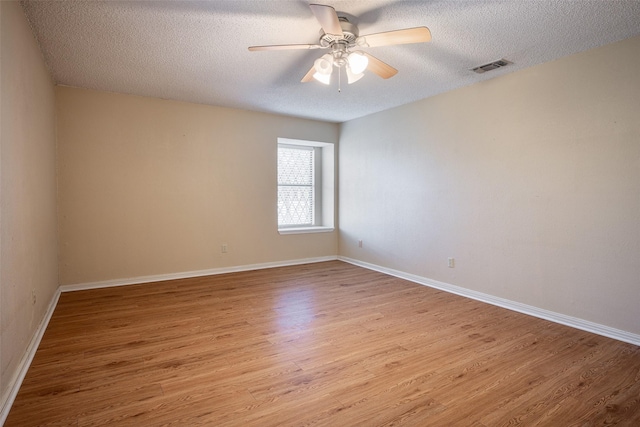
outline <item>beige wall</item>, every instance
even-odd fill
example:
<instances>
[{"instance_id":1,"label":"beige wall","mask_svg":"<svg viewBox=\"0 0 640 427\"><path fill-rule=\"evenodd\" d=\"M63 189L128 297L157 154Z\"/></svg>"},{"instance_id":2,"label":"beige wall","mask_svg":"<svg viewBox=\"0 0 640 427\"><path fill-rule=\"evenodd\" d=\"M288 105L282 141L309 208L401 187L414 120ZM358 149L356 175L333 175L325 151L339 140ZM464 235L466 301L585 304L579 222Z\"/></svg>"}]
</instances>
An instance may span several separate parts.
<instances>
[{"instance_id":1,"label":"beige wall","mask_svg":"<svg viewBox=\"0 0 640 427\"><path fill-rule=\"evenodd\" d=\"M640 54L640 37L540 65L341 125L339 181L340 227L339 251L341 255L583 319L640 335ZM455 268L447 268L447 257L455 257ZM363 248L358 248L357 239L363 239Z\"/></svg>"},{"instance_id":2,"label":"beige wall","mask_svg":"<svg viewBox=\"0 0 640 427\"><path fill-rule=\"evenodd\" d=\"M55 112L54 89L38 47L18 3L1 1L0 6L1 35L0 58L1 63L0 150L0 386L0 407L5 401L10 384L17 373L19 363L57 288L55 133ZM36 297L35 305L32 299L32 291Z\"/></svg>"},{"instance_id":3,"label":"beige wall","mask_svg":"<svg viewBox=\"0 0 640 427\"><path fill-rule=\"evenodd\" d=\"M271 262L337 255L337 232L299 235L279 235L277 231L276 198L276 149L278 136L337 143L339 125L253 112L63 87L56 88L58 124L58 150L60 284L71 284ZM223 243L228 244L228 253L222 254L220 248Z\"/></svg>"}]
</instances>

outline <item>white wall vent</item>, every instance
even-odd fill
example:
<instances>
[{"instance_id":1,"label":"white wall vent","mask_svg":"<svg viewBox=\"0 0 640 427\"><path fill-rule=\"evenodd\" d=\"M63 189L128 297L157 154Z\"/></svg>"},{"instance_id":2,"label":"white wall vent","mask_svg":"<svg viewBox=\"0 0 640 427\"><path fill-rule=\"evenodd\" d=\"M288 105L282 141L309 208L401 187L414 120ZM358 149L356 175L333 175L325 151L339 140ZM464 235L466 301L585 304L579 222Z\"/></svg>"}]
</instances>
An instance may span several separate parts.
<instances>
[{"instance_id":1,"label":"white wall vent","mask_svg":"<svg viewBox=\"0 0 640 427\"><path fill-rule=\"evenodd\" d=\"M480 74L489 71L506 66L507 65L511 64L513 63L504 59L501 59L496 61L476 67L471 70L473 71Z\"/></svg>"}]
</instances>

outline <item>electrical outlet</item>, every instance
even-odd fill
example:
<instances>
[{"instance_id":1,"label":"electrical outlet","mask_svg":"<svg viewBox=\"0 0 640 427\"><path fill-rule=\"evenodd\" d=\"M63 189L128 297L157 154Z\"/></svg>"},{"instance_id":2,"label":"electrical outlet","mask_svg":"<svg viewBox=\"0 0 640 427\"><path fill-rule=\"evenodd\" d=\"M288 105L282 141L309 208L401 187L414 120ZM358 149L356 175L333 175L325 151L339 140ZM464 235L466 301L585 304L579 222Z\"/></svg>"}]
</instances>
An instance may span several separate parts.
<instances>
[{"instance_id":1,"label":"electrical outlet","mask_svg":"<svg viewBox=\"0 0 640 427\"><path fill-rule=\"evenodd\" d=\"M453 258L448 258L448 267L450 268L454 268L455 266L455 259Z\"/></svg>"},{"instance_id":2,"label":"electrical outlet","mask_svg":"<svg viewBox=\"0 0 640 427\"><path fill-rule=\"evenodd\" d=\"M228 247L226 243L225 243L221 245L221 253L227 253L228 251Z\"/></svg>"},{"instance_id":3,"label":"electrical outlet","mask_svg":"<svg viewBox=\"0 0 640 427\"><path fill-rule=\"evenodd\" d=\"M37 298L35 290L32 290L32 304L35 305L37 300Z\"/></svg>"},{"instance_id":4,"label":"electrical outlet","mask_svg":"<svg viewBox=\"0 0 640 427\"><path fill-rule=\"evenodd\" d=\"M363 243L362 240L358 240L358 247L361 248L363 247Z\"/></svg>"}]
</instances>

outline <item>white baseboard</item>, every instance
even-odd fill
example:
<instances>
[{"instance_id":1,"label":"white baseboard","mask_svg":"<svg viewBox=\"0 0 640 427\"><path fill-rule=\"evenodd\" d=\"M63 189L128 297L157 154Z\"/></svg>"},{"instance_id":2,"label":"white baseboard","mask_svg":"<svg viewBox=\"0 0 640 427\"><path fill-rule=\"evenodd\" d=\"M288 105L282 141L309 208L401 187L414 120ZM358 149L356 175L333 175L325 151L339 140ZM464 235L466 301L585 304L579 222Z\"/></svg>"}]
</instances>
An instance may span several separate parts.
<instances>
[{"instance_id":1,"label":"white baseboard","mask_svg":"<svg viewBox=\"0 0 640 427\"><path fill-rule=\"evenodd\" d=\"M327 256L325 257L319 257L273 262L254 264L235 266L185 272L137 277L85 283L66 285L60 286L60 292L66 292L112 287L137 284L188 278L199 277L237 272L256 270L272 268L337 260L338 256Z\"/></svg>"},{"instance_id":2,"label":"white baseboard","mask_svg":"<svg viewBox=\"0 0 640 427\"><path fill-rule=\"evenodd\" d=\"M44 317L38 326L21 360L15 373L9 382L9 387L7 391L2 397L0 404L0 426L4 425L12 405L16 397L37 350L54 311L60 296L60 289L58 288L55 292L50 302Z\"/></svg>"},{"instance_id":3,"label":"white baseboard","mask_svg":"<svg viewBox=\"0 0 640 427\"><path fill-rule=\"evenodd\" d=\"M498 297L427 278L346 257L339 256L338 259L358 266L383 273L437 289L497 306L554 322L635 345L640 345L640 335L617 329L581 319Z\"/></svg>"}]
</instances>

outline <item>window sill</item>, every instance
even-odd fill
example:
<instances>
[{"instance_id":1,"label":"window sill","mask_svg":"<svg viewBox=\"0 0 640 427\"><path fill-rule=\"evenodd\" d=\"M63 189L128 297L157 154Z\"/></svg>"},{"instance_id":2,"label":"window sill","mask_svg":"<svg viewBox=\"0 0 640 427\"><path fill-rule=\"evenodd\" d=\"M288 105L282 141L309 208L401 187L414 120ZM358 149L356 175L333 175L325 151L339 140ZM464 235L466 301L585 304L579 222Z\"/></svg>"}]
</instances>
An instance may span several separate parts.
<instances>
[{"instance_id":1,"label":"window sill","mask_svg":"<svg viewBox=\"0 0 640 427\"><path fill-rule=\"evenodd\" d=\"M278 233L282 235L291 234L315 233L331 232L334 231L334 227L314 226L307 227L300 227L282 228L278 229Z\"/></svg>"}]
</instances>

